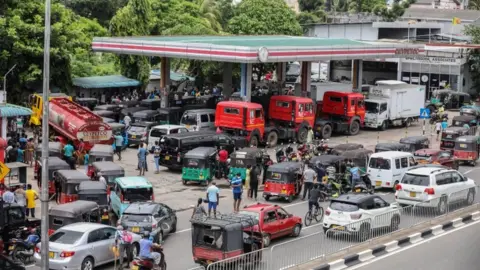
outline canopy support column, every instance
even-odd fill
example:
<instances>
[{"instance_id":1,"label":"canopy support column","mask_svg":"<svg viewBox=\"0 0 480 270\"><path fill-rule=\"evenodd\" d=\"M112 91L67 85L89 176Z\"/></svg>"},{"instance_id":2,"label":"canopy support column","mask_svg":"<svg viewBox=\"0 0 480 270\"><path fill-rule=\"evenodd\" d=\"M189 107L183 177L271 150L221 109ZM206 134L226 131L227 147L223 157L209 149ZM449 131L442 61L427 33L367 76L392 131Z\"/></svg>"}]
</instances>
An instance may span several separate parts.
<instances>
[{"instance_id":1,"label":"canopy support column","mask_svg":"<svg viewBox=\"0 0 480 270\"><path fill-rule=\"evenodd\" d=\"M363 60L352 60L352 79L353 89L356 90L360 90L361 92L361 88L363 83Z\"/></svg>"},{"instance_id":2,"label":"canopy support column","mask_svg":"<svg viewBox=\"0 0 480 270\"><path fill-rule=\"evenodd\" d=\"M170 62L169 58L165 57L164 57L162 58L161 59L161 64L160 68L161 68L160 72L161 76L160 83L160 87L162 95L161 103L161 107L164 108L168 107L168 94L170 83Z\"/></svg>"},{"instance_id":3,"label":"canopy support column","mask_svg":"<svg viewBox=\"0 0 480 270\"><path fill-rule=\"evenodd\" d=\"M287 63L283 62L279 62L281 63L277 63L276 66L275 73L276 71L276 78L277 82L284 83L286 79Z\"/></svg>"},{"instance_id":4,"label":"canopy support column","mask_svg":"<svg viewBox=\"0 0 480 270\"><path fill-rule=\"evenodd\" d=\"M307 97L311 90L311 62L302 62L301 73L301 96L306 97Z\"/></svg>"},{"instance_id":5,"label":"canopy support column","mask_svg":"<svg viewBox=\"0 0 480 270\"><path fill-rule=\"evenodd\" d=\"M232 74L233 67L233 63L225 62L223 64L223 95L226 97L230 97L230 96L232 93L232 89L233 85L232 81L233 73Z\"/></svg>"},{"instance_id":6,"label":"canopy support column","mask_svg":"<svg viewBox=\"0 0 480 270\"><path fill-rule=\"evenodd\" d=\"M251 99L251 95L252 75L252 70L253 64L249 63L242 63L241 66L241 89L240 93L242 98L246 101L250 101Z\"/></svg>"}]
</instances>

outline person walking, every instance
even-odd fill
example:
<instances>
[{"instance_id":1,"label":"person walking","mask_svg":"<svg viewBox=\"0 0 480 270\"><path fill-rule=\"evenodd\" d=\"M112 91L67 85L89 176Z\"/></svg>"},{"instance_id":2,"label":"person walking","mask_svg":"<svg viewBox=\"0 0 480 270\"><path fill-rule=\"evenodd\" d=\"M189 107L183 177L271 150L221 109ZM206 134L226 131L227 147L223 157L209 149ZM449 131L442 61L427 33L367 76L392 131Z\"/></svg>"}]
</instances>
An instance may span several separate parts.
<instances>
[{"instance_id":1,"label":"person walking","mask_svg":"<svg viewBox=\"0 0 480 270\"><path fill-rule=\"evenodd\" d=\"M124 117L123 121L125 125L125 130L129 130L127 129L129 128L132 121L131 117L130 116L131 113L129 113Z\"/></svg>"},{"instance_id":2,"label":"person walking","mask_svg":"<svg viewBox=\"0 0 480 270\"><path fill-rule=\"evenodd\" d=\"M16 162L24 163L24 152L26 151L21 148L19 147L21 146L17 145L17 149L18 155L17 153L17 158Z\"/></svg>"},{"instance_id":3,"label":"person walking","mask_svg":"<svg viewBox=\"0 0 480 270\"><path fill-rule=\"evenodd\" d=\"M114 135L115 143L115 155L116 153L118 157L118 161L122 160L121 159L121 153L124 139L120 132L116 132L115 137Z\"/></svg>"},{"instance_id":4,"label":"person walking","mask_svg":"<svg viewBox=\"0 0 480 270\"><path fill-rule=\"evenodd\" d=\"M302 200L306 200L305 199L308 191L308 198L310 198L310 192L313 187L316 177L316 172L312 169L310 165L307 165L307 169L304 171L303 175L303 179L304 187Z\"/></svg>"},{"instance_id":5,"label":"person walking","mask_svg":"<svg viewBox=\"0 0 480 270\"><path fill-rule=\"evenodd\" d=\"M216 183L217 182L213 181L210 186L207 190L208 208L208 214L209 218L211 215L211 211L213 208L214 216L215 218L216 216L216 211L217 207L219 204L219 189L216 185Z\"/></svg>"},{"instance_id":6,"label":"person walking","mask_svg":"<svg viewBox=\"0 0 480 270\"><path fill-rule=\"evenodd\" d=\"M159 141L155 141L155 145L153 147L153 152L154 160L156 168L155 174L158 174L159 172L159 162L160 158L161 148L159 144Z\"/></svg>"},{"instance_id":7,"label":"person walking","mask_svg":"<svg viewBox=\"0 0 480 270\"><path fill-rule=\"evenodd\" d=\"M202 204L203 203L203 199L202 198L198 198L196 207L193 210L192 214L191 219L198 219L203 217L207 215L207 213L205 210L205 209ZM214 213L215 215L215 212Z\"/></svg>"},{"instance_id":8,"label":"person walking","mask_svg":"<svg viewBox=\"0 0 480 270\"><path fill-rule=\"evenodd\" d=\"M64 147L63 149L65 161L69 164L71 169L73 170L77 169L75 167L74 157L73 159L74 148L73 145L71 141L68 141L68 142Z\"/></svg>"},{"instance_id":9,"label":"person walking","mask_svg":"<svg viewBox=\"0 0 480 270\"><path fill-rule=\"evenodd\" d=\"M260 173L260 168L257 166L253 166L253 167L250 171L250 181L249 186L250 184L249 194L250 192L249 197L253 199L257 200L258 187L259 183Z\"/></svg>"},{"instance_id":10,"label":"person walking","mask_svg":"<svg viewBox=\"0 0 480 270\"><path fill-rule=\"evenodd\" d=\"M126 265L127 263L126 268L129 269L129 265L132 258L132 249L133 237L128 231L124 230L123 226L119 225L118 224L117 229L115 236L115 242L118 249L120 255L119 258L119 269L123 269L124 261L124 254L128 255L127 256Z\"/></svg>"},{"instance_id":11,"label":"person walking","mask_svg":"<svg viewBox=\"0 0 480 270\"><path fill-rule=\"evenodd\" d=\"M250 193L251 195L250 188L250 175L252 168L253 167L249 164L246 169L245 180L243 188L245 190L247 190L247 198L251 198Z\"/></svg>"},{"instance_id":12,"label":"person walking","mask_svg":"<svg viewBox=\"0 0 480 270\"><path fill-rule=\"evenodd\" d=\"M308 127L307 138L306 142L307 144L311 144L313 141L314 133L312 127Z\"/></svg>"},{"instance_id":13,"label":"person walking","mask_svg":"<svg viewBox=\"0 0 480 270\"><path fill-rule=\"evenodd\" d=\"M27 187L27 191L25 192L27 203L26 213L26 217L28 217L30 214L32 218L35 218L35 213L36 201L39 197L37 192L36 191L32 189L32 185L28 183Z\"/></svg>"},{"instance_id":14,"label":"person walking","mask_svg":"<svg viewBox=\"0 0 480 270\"><path fill-rule=\"evenodd\" d=\"M442 123L439 121L437 121L435 126L436 134L436 141L439 141L439 137L442 129Z\"/></svg>"},{"instance_id":15,"label":"person walking","mask_svg":"<svg viewBox=\"0 0 480 270\"><path fill-rule=\"evenodd\" d=\"M221 145L220 150L218 153L218 156L219 166L221 174L221 178L225 177L223 176L227 177L228 173L227 171L228 151L223 148Z\"/></svg>"},{"instance_id":16,"label":"person walking","mask_svg":"<svg viewBox=\"0 0 480 270\"><path fill-rule=\"evenodd\" d=\"M16 203L23 208L24 212L25 212L26 203L26 199L24 187L19 187L14 191L15 199Z\"/></svg>"},{"instance_id":17,"label":"person walking","mask_svg":"<svg viewBox=\"0 0 480 270\"><path fill-rule=\"evenodd\" d=\"M146 161L147 151L144 146L143 144L142 144L138 151L137 156L138 156L138 160L139 176L145 175L146 165Z\"/></svg>"},{"instance_id":18,"label":"person walking","mask_svg":"<svg viewBox=\"0 0 480 270\"><path fill-rule=\"evenodd\" d=\"M33 158L35 146L34 143L33 138L30 138L27 143L26 147L25 158L25 163L29 164L30 166L31 168L33 164Z\"/></svg>"},{"instance_id":19,"label":"person walking","mask_svg":"<svg viewBox=\"0 0 480 270\"><path fill-rule=\"evenodd\" d=\"M87 150L83 156L84 165L85 173L86 175L88 172L89 160L90 156L89 155L89 151L88 152Z\"/></svg>"},{"instance_id":20,"label":"person walking","mask_svg":"<svg viewBox=\"0 0 480 270\"><path fill-rule=\"evenodd\" d=\"M235 177L232 178L231 183L234 201L234 211L235 213L239 212L239 210L242 198L242 179L240 175L240 173L237 173Z\"/></svg>"},{"instance_id":21,"label":"person walking","mask_svg":"<svg viewBox=\"0 0 480 270\"><path fill-rule=\"evenodd\" d=\"M62 187L61 182L59 178L58 176L57 178L56 171L53 176L55 188L55 196L57 204L60 204L61 200Z\"/></svg>"}]
</instances>

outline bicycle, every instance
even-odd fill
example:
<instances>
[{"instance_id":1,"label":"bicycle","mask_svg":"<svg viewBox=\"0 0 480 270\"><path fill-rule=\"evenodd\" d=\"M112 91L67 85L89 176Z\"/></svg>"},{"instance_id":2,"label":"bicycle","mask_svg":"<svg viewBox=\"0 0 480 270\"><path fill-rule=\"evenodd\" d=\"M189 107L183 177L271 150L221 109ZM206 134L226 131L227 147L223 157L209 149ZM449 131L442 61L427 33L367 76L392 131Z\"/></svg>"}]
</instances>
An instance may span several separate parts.
<instances>
[{"instance_id":1,"label":"bicycle","mask_svg":"<svg viewBox=\"0 0 480 270\"><path fill-rule=\"evenodd\" d=\"M323 219L324 214L324 210L322 206L317 206L319 207L314 206L312 207L313 211L310 210L307 212L304 220L305 226L309 227L313 219L315 219L317 223L322 221Z\"/></svg>"}]
</instances>

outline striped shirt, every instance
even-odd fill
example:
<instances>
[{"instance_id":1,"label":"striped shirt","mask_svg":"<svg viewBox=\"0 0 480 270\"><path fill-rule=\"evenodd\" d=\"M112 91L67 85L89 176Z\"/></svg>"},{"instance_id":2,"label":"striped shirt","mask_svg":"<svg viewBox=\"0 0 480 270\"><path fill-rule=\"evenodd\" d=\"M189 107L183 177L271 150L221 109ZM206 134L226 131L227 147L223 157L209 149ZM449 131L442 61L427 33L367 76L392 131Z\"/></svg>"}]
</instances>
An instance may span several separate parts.
<instances>
[{"instance_id":1,"label":"striped shirt","mask_svg":"<svg viewBox=\"0 0 480 270\"><path fill-rule=\"evenodd\" d=\"M329 166L326 168L326 172L329 178L334 179L336 178L336 170L334 166Z\"/></svg>"}]
</instances>

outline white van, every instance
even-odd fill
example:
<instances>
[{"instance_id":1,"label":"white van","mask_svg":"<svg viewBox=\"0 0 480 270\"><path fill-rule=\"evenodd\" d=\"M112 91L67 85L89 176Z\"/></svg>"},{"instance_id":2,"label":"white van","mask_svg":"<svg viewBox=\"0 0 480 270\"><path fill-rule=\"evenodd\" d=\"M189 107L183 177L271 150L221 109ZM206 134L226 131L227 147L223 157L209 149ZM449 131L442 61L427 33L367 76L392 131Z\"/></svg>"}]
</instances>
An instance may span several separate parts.
<instances>
[{"instance_id":1,"label":"white van","mask_svg":"<svg viewBox=\"0 0 480 270\"><path fill-rule=\"evenodd\" d=\"M166 135L180 133L185 133L189 131L183 126L177 125L171 125L165 124L167 125L161 125L153 126L150 130L148 136L148 142L147 140L148 148L146 149L150 149L155 145L155 141L160 141Z\"/></svg>"},{"instance_id":2,"label":"white van","mask_svg":"<svg viewBox=\"0 0 480 270\"><path fill-rule=\"evenodd\" d=\"M414 158L413 154L405 152L395 151L386 151L386 152L373 153L370 157L367 171L370 179L372 183L376 188L391 188L395 189L395 185L399 183L402 178L404 173L411 167L416 166L416 162Z\"/></svg>"},{"instance_id":3,"label":"white van","mask_svg":"<svg viewBox=\"0 0 480 270\"><path fill-rule=\"evenodd\" d=\"M215 126L215 109L194 109L185 111L181 119L180 124L185 127L190 131L198 131L202 130L202 131L211 129L214 130Z\"/></svg>"}]
</instances>

